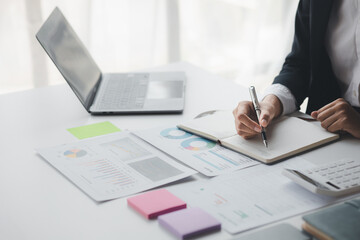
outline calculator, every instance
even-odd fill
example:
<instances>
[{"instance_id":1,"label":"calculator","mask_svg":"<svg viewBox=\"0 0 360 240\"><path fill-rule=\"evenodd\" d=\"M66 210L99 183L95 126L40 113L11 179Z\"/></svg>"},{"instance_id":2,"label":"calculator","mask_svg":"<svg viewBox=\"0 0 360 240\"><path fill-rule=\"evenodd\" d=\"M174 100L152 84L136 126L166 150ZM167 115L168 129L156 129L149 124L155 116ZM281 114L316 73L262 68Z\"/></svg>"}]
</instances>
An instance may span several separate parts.
<instances>
[{"instance_id":1,"label":"calculator","mask_svg":"<svg viewBox=\"0 0 360 240\"><path fill-rule=\"evenodd\" d=\"M331 162L326 164L320 165L316 167L307 169L284 169L282 173L289 178L298 184L312 192L317 193L322 195L333 196L341 196L346 195L360 191L360 159L346 158L335 162Z\"/></svg>"}]
</instances>

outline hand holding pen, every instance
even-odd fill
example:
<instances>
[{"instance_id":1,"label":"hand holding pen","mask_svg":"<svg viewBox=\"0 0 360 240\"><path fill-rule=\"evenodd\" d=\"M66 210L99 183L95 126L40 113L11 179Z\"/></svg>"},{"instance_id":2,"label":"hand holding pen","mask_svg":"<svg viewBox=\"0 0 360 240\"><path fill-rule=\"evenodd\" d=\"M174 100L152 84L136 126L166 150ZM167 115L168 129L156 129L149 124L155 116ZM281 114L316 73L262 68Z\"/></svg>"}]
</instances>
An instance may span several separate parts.
<instances>
[{"instance_id":1,"label":"hand holding pen","mask_svg":"<svg viewBox=\"0 0 360 240\"><path fill-rule=\"evenodd\" d=\"M268 147L268 143L266 133L264 126L261 125L260 120L261 112L260 105L258 101L258 100L254 85L253 87L252 85L249 89L250 94L254 109L255 110L258 121L261 128L261 136L264 144L267 149ZM267 126L266 122L265 123Z\"/></svg>"},{"instance_id":2,"label":"hand holding pen","mask_svg":"<svg viewBox=\"0 0 360 240\"><path fill-rule=\"evenodd\" d=\"M259 121L254 108L252 101L245 101L239 102L238 106L234 109L233 113L235 120L235 127L239 135L245 139L249 139L259 135L262 131L261 127L266 128L271 122L271 120L282 114L282 105L279 99L274 95L268 95L259 103L261 111Z\"/></svg>"}]
</instances>

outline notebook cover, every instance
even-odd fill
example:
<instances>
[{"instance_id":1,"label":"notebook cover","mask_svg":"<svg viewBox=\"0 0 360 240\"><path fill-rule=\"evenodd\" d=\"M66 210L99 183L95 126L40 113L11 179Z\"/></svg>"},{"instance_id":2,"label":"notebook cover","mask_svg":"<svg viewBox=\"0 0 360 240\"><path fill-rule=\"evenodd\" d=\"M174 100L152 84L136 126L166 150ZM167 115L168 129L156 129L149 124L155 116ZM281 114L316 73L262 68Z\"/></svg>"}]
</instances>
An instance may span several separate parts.
<instances>
[{"instance_id":1,"label":"notebook cover","mask_svg":"<svg viewBox=\"0 0 360 240\"><path fill-rule=\"evenodd\" d=\"M221 223L209 214L199 208L191 208L189 209L185 209L167 214L160 216L158 219L160 225L167 229L179 238L182 239L186 238L191 237L205 233L215 231L221 229Z\"/></svg>"},{"instance_id":2,"label":"notebook cover","mask_svg":"<svg viewBox=\"0 0 360 240\"><path fill-rule=\"evenodd\" d=\"M148 219L153 219L160 215L181 209L186 208L186 203L165 189L158 190L147 192L127 199L128 205L129 205L141 214Z\"/></svg>"},{"instance_id":3,"label":"notebook cover","mask_svg":"<svg viewBox=\"0 0 360 240\"><path fill-rule=\"evenodd\" d=\"M356 240L360 239L360 199L348 201L342 204L331 207L326 208L317 212L304 216L303 218L308 225L333 239L339 239Z\"/></svg>"}]
</instances>

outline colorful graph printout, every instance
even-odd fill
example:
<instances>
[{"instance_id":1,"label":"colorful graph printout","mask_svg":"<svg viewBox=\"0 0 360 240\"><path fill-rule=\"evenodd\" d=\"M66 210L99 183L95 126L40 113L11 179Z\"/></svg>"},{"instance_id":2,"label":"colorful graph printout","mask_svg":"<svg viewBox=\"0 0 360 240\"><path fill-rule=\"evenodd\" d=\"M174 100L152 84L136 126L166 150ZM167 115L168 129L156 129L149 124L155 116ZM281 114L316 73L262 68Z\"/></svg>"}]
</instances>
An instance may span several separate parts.
<instances>
[{"instance_id":1,"label":"colorful graph printout","mask_svg":"<svg viewBox=\"0 0 360 240\"><path fill-rule=\"evenodd\" d=\"M231 172L240 169L259 164L258 162L241 154L225 148L215 142L197 136L186 132L175 127L170 126L166 127L161 127L135 132L136 135L141 138L180 161L203 174L210 177Z\"/></svg>"},{"instance_id":2,"label":"colorful graph printout","mask_svg":"<svg viewBox=\"0 0 360 240\"><path fill-rule=\"evenodd\" d=\"M85 156L87 153L86 151L79 149L70 149L72 150L67 150L64 152L64 156L68 157L69 158L77 158Z\"/></svg>"},{"instance_id":3,"label":"colorful graph printout","mask_svg":"<svg viewBox=\"0 0 360 240\"><path fill-rule=\"evenodd\" d=\"M188 138L192 136L192 134L186 132L176 127L172 127L174 128L168 128L161 131L161 136L171 139L183 139Z\"/></svg>"},{"instance_id":4,"label":"colorful graph printout","mask_svg":"<svg viewBox=\"0 0 360 240\"><path fill-rule=\"evenodd\" d=\"M74 143L61 145L47 148L37 149L39 154L81 189L96 201L103 201L125 196L136 193L156 187L187 177L195 173L192 169L188 168L183 165L178 163L170 157L129 132L125 131L90 139L81 140Z\"/></svg>"},{"instance_id":5,"label":"colorful graph printout","mask_svg":"<svg viewBox=\"0 0 360 240\"><path fill-rule=\"evenodd\" d=\"M199 181L175 186L170 191L187 202L190 207L201 207L220 221L224 229L233 234L251 229L315 209L340 200L335 198L318 195L307 190L296 184L286 177L281 174L284 168L295 169L300 166L312 166L314 165L301 157L296 157L274 165L269 166L262 164L229 174L224 175L208 180Z\"/></svg>"},{"instance_id":6,"label":"colorful graph printout","mask_svg":"<svg viewBox=\"0 0 360 240\"><path fill-rule=\"evenodd\" d=\"M188 150L194 151L205 150L213 148L216 144L215 142L199 137L195 138L193 138L183 141L181 144L182 147Z\"/></svg>"}]
</instances>

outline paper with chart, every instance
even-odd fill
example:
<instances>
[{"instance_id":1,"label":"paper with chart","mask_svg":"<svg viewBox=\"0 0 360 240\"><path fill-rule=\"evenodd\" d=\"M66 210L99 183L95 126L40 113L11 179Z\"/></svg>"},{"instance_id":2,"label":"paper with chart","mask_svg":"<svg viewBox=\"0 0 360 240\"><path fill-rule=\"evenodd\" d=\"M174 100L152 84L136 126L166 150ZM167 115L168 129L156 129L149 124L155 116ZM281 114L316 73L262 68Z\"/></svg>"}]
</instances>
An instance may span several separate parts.
<instances>
[{"instance_id":1,"label":"paper with chart","mask_svg":"<svg viewBox=\"0 0 360 240\"><path fill-rule=\"evenodd\" d=\"M252 160L252 159L241 154L225 148L215 142L202 138L179 129L173 126L166 127L161 127L135 132L136 135L158 148L201 173L207 176L216 176L222 174L231 172L235 170L241 169L259 164L257 161Z\"/></svg>"},{"instance_id":2,"label":"paper with chart","mask_svg":"<svg viewBox=\"0 0 360 240\"><path fill-rule=\"evenodd\" d=\"M128 132L121 132L87 140L83 140L73 143L47 148L37 149L38 153L51 164L93 199L97 201L103 201L125 196L149 189L181 179L190 176L196 172L180 164L158 150L137 137Z\"/></svg>"},{"instance_id":3,"label":"paper with chart","mask_svg":"<svg viewBox=\"0 0 360 240\"><path fill-rule=\"evenodd\" d=\"M178 185L167 189L186 202L192 207L200 207L209 212L222 223L223 228L233 234L237 233L302 213L324 206L339 199L317 195L299 186L286 177L281 174L282 168L305 166L314 166L301 158L295 158L272 166L260 165L249 168L226 175L222 175L212 179L195 183Z\"/></svg>"}]
</instances>

